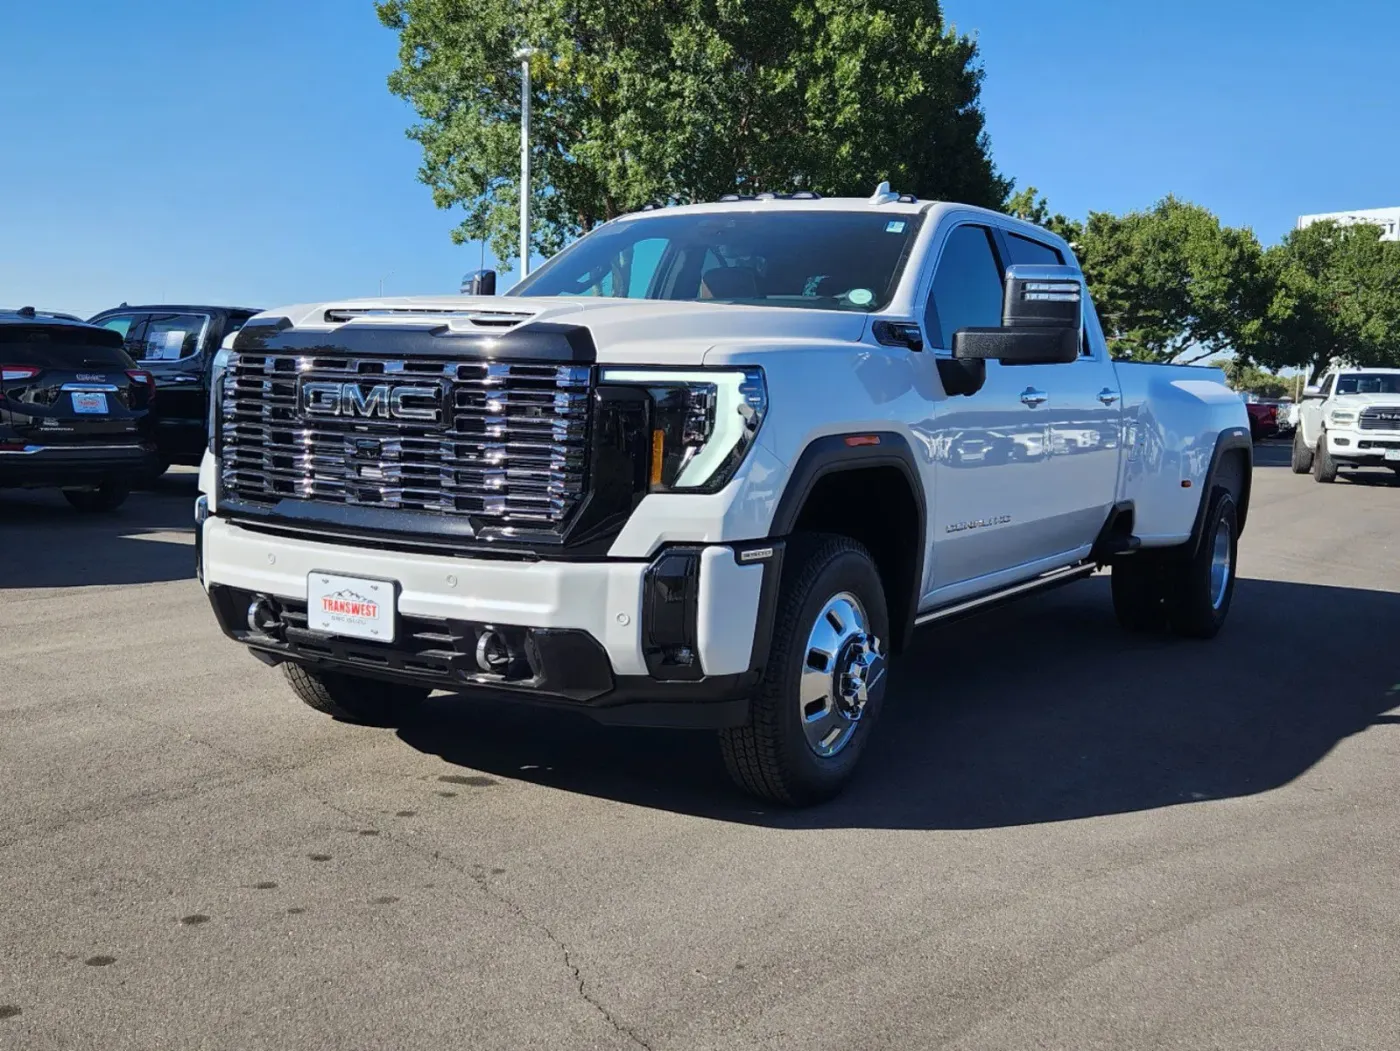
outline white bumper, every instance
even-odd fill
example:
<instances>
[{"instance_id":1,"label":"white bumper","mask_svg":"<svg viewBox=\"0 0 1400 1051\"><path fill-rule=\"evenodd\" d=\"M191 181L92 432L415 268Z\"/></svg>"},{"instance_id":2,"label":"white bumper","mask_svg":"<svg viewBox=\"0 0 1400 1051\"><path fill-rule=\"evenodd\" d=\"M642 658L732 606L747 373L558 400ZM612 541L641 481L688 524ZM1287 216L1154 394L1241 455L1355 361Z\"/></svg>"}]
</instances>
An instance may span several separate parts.
<instances>
[{"instance_id":1,"label":"white bumper","mask_svg":"<svg viewBox=\"0 0 1400 1051\"><path fill-rule=\"evenodd\" d=\"M400 587L398 611L402 615L524 627L586 630L606 651L616 676L647 676L642 650L643 581L649 563L634 561L576 562L537 562L482 560L376 550L265 535L211 517L203 523L202 550L204 588L222 585L299 602L307 600L307 575L317 571L398 581ZM764 567L737 564L732 548L712 545L701 554L696 630L698 658L706 676L737 674L749 670Z\"/></svg>"},{"instance_id":2,"label":"white bumper","mask_svg":"<svg viewBox=\"0 0 1400 1051\"><path fill-rule=\"evenodd\" d=\"M1335 459L1377 465L1392 464L1400 467L1400 431L1363 430L1331 425L1326 432L1329 453Z\"/></svg>"}]
</instances>

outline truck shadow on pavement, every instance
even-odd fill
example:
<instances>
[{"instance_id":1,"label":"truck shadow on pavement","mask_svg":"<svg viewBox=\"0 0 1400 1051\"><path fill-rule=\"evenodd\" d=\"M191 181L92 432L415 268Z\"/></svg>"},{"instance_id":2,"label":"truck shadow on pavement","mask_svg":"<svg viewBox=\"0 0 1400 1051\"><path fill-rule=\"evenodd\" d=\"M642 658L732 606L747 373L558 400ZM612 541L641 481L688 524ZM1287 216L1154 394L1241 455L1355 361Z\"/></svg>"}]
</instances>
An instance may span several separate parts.
<instances>
[{"instance_id":1,"label":"truck shadow on pavement","mask_svg":"<svg viewBox=\"0 0 1400 1051\"><path fill-rule=\"evenodd\" d=\"M11 589L140 584L195 578L193 503L197 494L197 475L191 472L166 475L150 489L135 490L121 507L112 513L86 514L72 509L58 490L0 490L0 549L7 551L0 574L0 592Z\"/></svg>"},{"instance_id":2,"label":"truck shadow on pavement","mask_svg":"<svg viewBox=\"0 0 1400 1051\"><path fill-rule=\"evenodd\" d=\"M447 696L434 699L416 722L398 731L405 743L459 765L578 793L729 821L784 828L976 829L1061 821L1256 794L1285 784L1305 772L1348 736L1400 720L1385 713L1400 705L1400 662L1391 658L1400 594L1249 579L1239 580L1230 622L1214 643L1136 636L1120 631L1113 616L1104 578L926 634L899 663L885 709L857 779L840 799L802 812L777 808L743 797L725 778L712 734L601 728L582 716ZM1317 646L1319 623L1335 638L1346 638L1346 661Z\"/></svg>"}]
</instances>

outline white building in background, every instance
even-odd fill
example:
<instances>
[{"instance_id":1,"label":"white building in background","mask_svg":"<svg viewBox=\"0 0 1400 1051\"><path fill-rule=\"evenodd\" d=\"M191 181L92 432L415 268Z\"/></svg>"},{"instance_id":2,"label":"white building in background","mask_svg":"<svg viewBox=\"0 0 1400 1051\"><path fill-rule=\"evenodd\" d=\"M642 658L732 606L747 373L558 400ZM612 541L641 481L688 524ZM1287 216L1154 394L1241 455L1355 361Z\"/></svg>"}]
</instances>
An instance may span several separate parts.
<instances>
[{"instance_id":1,"label":"white building in background","mask_svg":"<svg viewBox=\"0 0 1400 1051\"><path fill-rule=\"evenodd\" d=\"M1330 220L1342 225L1368 223L1381 226L1383 231L1381 239L1389 241L1400 241L1400 207L1385 208L1307 215L1299 217L1297 224L1298 229L1306 228L1316 222Z\"/></svg>"}]
</instances>

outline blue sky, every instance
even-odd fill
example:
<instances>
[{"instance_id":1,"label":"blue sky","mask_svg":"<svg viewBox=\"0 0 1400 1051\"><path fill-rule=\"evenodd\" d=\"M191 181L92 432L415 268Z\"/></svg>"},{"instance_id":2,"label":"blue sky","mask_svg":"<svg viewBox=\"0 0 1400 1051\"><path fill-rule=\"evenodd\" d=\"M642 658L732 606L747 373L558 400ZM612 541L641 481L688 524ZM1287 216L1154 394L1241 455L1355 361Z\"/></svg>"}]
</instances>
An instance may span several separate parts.
<instances>
[{"instance_id":1,"label":"blue sky","mask_svg":"<svg viewBox=\"0 0 1400 1051\"><path fill-rule=\"evenodd\" d=\"M384 86L396 59L396 36L378 25L370 0L102 0L50 0L6 10L0 70L0 306L28 303L85 314L125 301L199 301L260 306L378 292L454 292L462 273L478 266L479 250L450 244L454 216L437 210L417 180L418 150L403 134L413 115ZM1069 0L1053 5L1025 0L944 0L945 15L980 38L987 74L984 95L996 163L1022 185L1035 184L1066 214L1145 207L1168 192L1196 201L1273 242L1306 212L1400 205L1400 77L1392 54L1400 35L1400 4L1341 0L1323 5L1285 0L1174 0Z\"/></svg>"}]
</instances>

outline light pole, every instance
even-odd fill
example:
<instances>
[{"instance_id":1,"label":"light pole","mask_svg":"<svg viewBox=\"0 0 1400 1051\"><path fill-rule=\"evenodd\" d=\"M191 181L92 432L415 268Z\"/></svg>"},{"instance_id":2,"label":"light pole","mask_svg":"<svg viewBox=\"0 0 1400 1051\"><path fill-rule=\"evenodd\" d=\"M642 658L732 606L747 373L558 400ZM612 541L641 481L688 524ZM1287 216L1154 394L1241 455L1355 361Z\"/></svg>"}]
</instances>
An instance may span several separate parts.
<instances>
[{"instance_id":1,"label":"light pole","mask_svg":"<svg viewBox=\"0 0 1400 1051\"><path fill-rule=\"evenodd\" d=\"M530 191L531 183L530 160L530 123L531 89L530 59L538 52L537 48L526 46L518 49L514 55L521 63L522 77L521 100L521 170L520 193L520 274L522 279L529 274L530 245Z\"/></svg>"},{"instance_id":2,"label":"light pole","mask_svg":"<svg viewBox=\"0 0 1400 1051\"><path fill-rule=\"evenodd\" d=\"M382 298L384 294L384 282L396 272L391 271L379 279L379 296Z\"/></svg>"}]
</instances>

